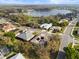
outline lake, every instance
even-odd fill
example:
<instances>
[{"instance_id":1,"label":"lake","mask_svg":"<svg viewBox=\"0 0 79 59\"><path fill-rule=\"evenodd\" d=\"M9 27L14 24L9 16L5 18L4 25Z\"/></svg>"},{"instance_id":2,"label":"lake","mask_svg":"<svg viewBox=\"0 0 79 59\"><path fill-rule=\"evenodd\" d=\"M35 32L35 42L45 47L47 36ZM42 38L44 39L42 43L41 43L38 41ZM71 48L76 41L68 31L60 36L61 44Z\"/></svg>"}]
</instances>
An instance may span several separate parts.
<instances>
[{"instance_id":1,"label":"lake","mask_svg":"<svg viewBox=\"0 0 79 59\"><path fill-rule=\"evenodd\" d=\"M46 11L42 10L44 11L40 10L35 10L29 11L26 13L24 13L30 16L39 17L44 16L48 16L60 14L65 14L72 13L72 11L68 10L59 10L53 9L55 10L44 10Z\"/></svg>"}]
</instances>

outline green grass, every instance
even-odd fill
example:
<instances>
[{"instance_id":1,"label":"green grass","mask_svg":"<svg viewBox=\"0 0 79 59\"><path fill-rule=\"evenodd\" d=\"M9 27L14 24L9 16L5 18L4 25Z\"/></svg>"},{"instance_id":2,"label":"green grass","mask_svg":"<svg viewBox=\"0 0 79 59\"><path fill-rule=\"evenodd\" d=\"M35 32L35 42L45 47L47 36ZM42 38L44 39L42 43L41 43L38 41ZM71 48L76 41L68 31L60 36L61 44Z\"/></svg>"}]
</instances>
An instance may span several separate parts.
<instances>
[{"instance_id":1,"label":"green grass","mask_svg":"<svg viewBox=\"0 0 79 59\"><path fill-rule=\"evenodd\" d=\"M75 40L79 40L79 34L77 34L78 28L79 30L78 26L75 26L73 33L73 36L77 39Z\"/></svg>"}]
</instances>

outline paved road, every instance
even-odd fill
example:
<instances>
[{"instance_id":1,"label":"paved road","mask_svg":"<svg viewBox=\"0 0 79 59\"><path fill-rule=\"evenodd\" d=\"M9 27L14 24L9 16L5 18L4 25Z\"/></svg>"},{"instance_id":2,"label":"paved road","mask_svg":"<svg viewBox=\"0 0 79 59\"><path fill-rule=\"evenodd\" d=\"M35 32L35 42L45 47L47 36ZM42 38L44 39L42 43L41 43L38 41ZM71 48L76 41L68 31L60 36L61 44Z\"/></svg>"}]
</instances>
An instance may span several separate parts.
<instances>
[{"instance_id":1,"label":"paved road","mask_svg":"<svg viewBox=\"0 0 79 59\"><path fill-rule=\"evenodd\" d=\"M61 42L58 55L57 59L65 59L65 53L63 49L63 48L68 46L69 43L73 42L73 39L70 35L72 31L72 30L77 22L78 19L74 19L74 20L70 22L68 26L66 28L62 36L61 37Z\"/></svg>"}]
</instances>

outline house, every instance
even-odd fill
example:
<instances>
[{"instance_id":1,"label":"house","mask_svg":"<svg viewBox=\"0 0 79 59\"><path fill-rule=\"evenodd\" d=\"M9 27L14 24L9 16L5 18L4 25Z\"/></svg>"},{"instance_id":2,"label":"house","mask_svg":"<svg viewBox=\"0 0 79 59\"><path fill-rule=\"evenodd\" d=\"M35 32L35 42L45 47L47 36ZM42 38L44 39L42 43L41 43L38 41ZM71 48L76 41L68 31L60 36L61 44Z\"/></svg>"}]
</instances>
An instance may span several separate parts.
<instances>
[{"instance_id":1,"label":"house","mask_svg":"<svg viewBox=\"0 0 79 59\"><path fill-rule=\"evenodd\" d=\"M25 57L20 53L19 53L14 56L9 59L25 59Z\"/></svg>"},{"instance_id":2,"label":"house","mask_svg":"<svg viewBox=\"0 0 79 59\"><path fill-rule=\"evenodd\" d=\"M16 37L24 40L29 41L35 36L33 33L34 32L30 30L26 30L22 32L17 35L16 36Z\"/></svg>"},{"instance_id":3,"label":"house","mask_svg":"<svg viewBox=\"0 0 79 59\"><path fill-rule=\"evenodd\" d=\"M48 35L49 35L44 29L40 34L32 39L31 42L37 44L44 45L48 40Z\"/></svg>"},{"instance_id":4,"label":"house","mask_svg":"<svg viewBox=\"0 0 79 59\"><path fill-rule=\"evenodd\" d=\"M8 48L5 46L0 46L0 59L6 59L5 55L6 55L10 52Z\"/></svg>"},{"instance_id":5,"label":"house","mask_svg":"<svg viewBox=\"0 0 79 59\"><path fill-rule=\"evenodd\" d=\"M49 31L55 32L59 32L63 29L59 26L55 26L51 27L51 30Z\"/></svg>"},{"instance_id":6,"label":"house","mask_svg":"<svg viewBox=\"0 0 79 59\"><path fill-rule=\"evenodd\" d=\"M52 23L48 24L49 23L45 23L41 25L40 28L43 28L48 30L48 29L52 27Z\"/></svg>"},{"instance_id":7,"label":"house","mask_svg":"<svg viewBox=\"0 0 79 59\"><path fill-rule=\"evenodd\" d=\"M6 55L10 52L8 48L5 46L0 46L0 52L2 55Z\"/></svg>"},{"instance_id":8,"label":"house","mask_svg":"<svg viewBox=\"0 0 79 59\"><path fill-rule=\"evenodd\" d=\"M0 18L0 24L6 23L7 22L5 18Z\"/></svg>"},{"instance_id":9,"label":"house","mask_svg":"<svg viewBox=\"0 0 79 59\"><path fill-rule=\"evenodd\" d=\"M9 32L9 31L17 29L15 27L15 26L8 22L4 23L0 25L0 29L1 29L5 32Z\"/></svg>"}]
</instances>

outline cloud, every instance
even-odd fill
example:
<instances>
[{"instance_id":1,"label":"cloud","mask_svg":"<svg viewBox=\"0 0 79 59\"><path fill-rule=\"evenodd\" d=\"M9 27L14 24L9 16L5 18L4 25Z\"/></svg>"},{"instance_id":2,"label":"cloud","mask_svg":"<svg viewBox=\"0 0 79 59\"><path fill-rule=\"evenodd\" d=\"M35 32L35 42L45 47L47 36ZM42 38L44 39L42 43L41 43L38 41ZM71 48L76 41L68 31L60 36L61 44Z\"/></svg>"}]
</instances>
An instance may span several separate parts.
<instances>
[{"instance_id":1,"label":"cloud","mask_svg":"<svg viewBox=\"0 0 79 59\"><path fill-rule=\"evenodd\" d=\"M60 3L60 0L49 0L51 4L52 3L56 4Z\"/></svg>"},{"instance_id":2,"label":"cloud","mask_svg":"<svg viewBox=\"0 0 79 59\"><path fill-rule=\"evenodd\" d=\"M0 0L0 4L79 4L79 0Z\"/></svg>"},{"instance_id":3,"label":"cloud","mask_svg":"<svg viewBox=\"0 0 79 59\"><path fill-rule=\"evenodd\" d=\"M0 3L5 4L5 3L10 4L24 4L25 3L24 0L0 0Z\"/></svg>"},{"instance_id":4,"label":"cloud","mask_svg":"<svg viewBox=\"0 0 79 59\"><path fill-rule=\"evenodd\" d=\"M49 1L47 0L41 1L43 0L0 0L1 5L2 4L6 4L4 3L9 4L41 4L46 3L44 1Z\"/></svg>"},{"instance_id":5,"label":"cloud","mask_svg":"<svg viewBox=\"0 0 79 59\"><path fill-rule=\"evenodd\" d=\"M79 0L48 0L52 3L57 4L79 4Z\"/></svg>"}]
</instances>

